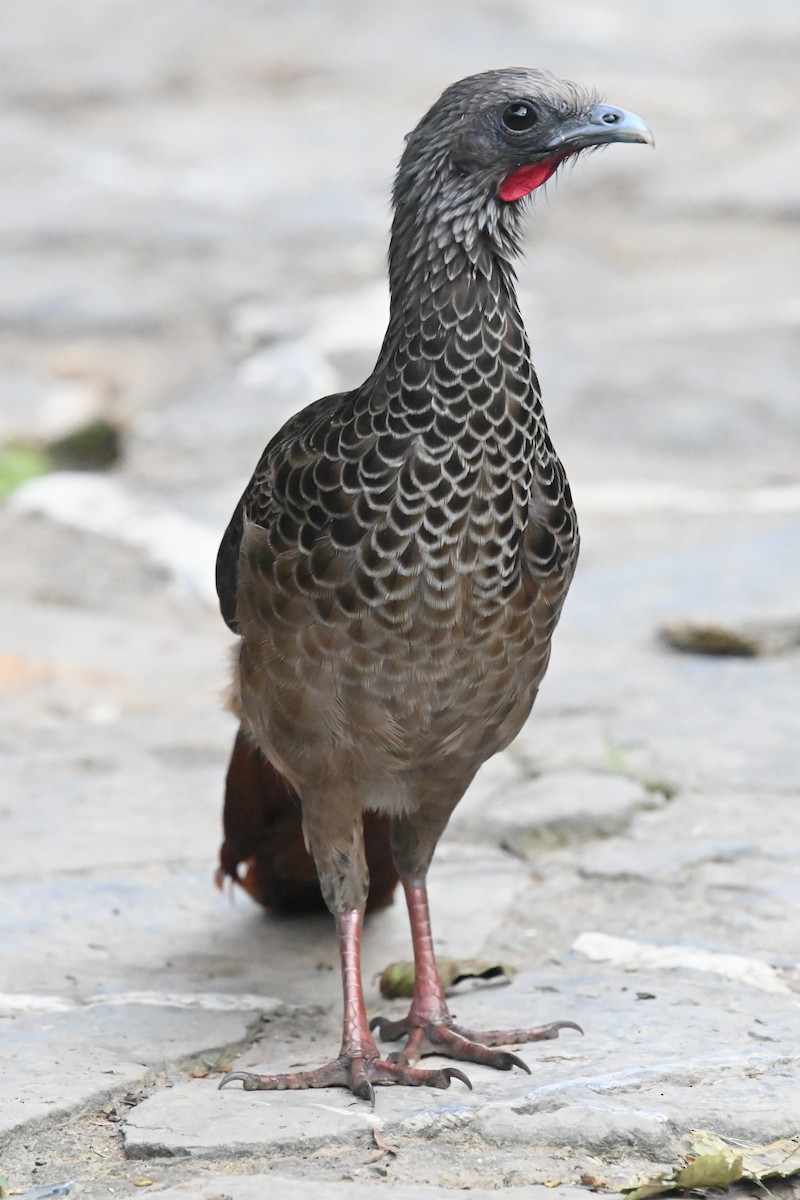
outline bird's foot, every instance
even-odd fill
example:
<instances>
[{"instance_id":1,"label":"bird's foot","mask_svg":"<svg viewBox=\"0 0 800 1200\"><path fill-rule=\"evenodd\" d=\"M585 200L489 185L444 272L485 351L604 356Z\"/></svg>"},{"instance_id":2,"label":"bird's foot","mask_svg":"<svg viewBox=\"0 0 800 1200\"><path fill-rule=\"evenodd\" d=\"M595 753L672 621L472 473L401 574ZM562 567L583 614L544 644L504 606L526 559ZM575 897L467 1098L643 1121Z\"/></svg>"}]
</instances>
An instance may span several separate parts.
<instances>
[{"instance_id":1,"label":"bird's foot","mask_svg":"<svg viewBox=\"0 0 800 1200\"><path fill-rule=\"evenodd\" d=\"M244 1090L298 1090L331 1087L345 1087L374 1106L375 1100L374 1086L382 1085L428 1086L441 1089L448 1089L452 1079L458 1079L471 1089L471 1082L460 1070L453 1068L442 1068L435 1070L417 1069L405 1062L383 1059L375 1057L340 1055L338 1058L316 1069L295 1073L262 1075L246 1072L230 1072L220 1082L220 1089L233 1081L241 1080Z\"/></svg>"},{"instance_id":2,"label":"bird's foot","mask_svg":"<svg viewBox=\"0 0 800 1200\"><path fill-rule=\"evenodd\" d=\"M521 1058L509 1051L497 1047L557 1038L561 1029L570 1028L584 1033L580 1026L570 1021L559 1021L533 1028L480 1031L464 1028L449 1022L432 1021L422 1024L413 1023L410 1016L395 1022L378 1016L370 1022L370 1030L377 1030L382 1041L395 1041L405 1036L409 1039L403 1050L389 1054L387 1062L407 1065L422 1057L435 1054L494 1067L501 1070L510 1070L514 1065L530 1074L530 1069Z\"/></svg>"}]
</instances>

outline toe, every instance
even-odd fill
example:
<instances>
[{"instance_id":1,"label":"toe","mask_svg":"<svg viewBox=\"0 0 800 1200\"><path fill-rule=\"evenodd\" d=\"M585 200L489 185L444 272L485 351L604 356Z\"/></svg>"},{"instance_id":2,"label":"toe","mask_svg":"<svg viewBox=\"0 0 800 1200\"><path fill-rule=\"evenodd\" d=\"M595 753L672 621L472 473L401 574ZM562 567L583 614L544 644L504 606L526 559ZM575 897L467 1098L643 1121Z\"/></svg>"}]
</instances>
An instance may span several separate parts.
<instances>
[{"instance_id":1,"label":"toe","mask_svg":"<svg viewBox=\"0 0 800 1200\"><path fill-rule=\"evenodd\" d=\"M393 1021L385 1017L379 1016L371 1019L369 1023L369 1028L371 1032L377 1031L381 1041L396 1041L411 1033L411 1027L407 1019Z\"/></svg>"}]
</instances>

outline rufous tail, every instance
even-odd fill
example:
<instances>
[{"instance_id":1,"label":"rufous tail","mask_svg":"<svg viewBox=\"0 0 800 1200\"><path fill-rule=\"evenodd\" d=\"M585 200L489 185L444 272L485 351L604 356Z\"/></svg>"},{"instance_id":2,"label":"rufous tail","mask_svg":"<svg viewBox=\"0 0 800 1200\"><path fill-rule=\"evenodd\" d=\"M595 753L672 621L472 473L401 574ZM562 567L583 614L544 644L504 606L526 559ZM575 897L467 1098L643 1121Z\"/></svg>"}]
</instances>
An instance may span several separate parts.
<instances>
[{"instance_id":1,"label":"rufous tail","mask_svg":"<svg viewBox=\"0 0 800 1200\"><path fill-rule=\"evenodd\" d=\"M230 877L266 908L280 914L296 914L325 910L314 863L304 844L299 799L287 781L265 757L240 726L235 739L226 777L223 823L224 839L221 849L217 882L221 887L225 877ZM390 855L389 819L372 811L364 814L365 849L370 877L367 911L385 907L391 900L399 878Z\"/></svg>"}]
</instances>

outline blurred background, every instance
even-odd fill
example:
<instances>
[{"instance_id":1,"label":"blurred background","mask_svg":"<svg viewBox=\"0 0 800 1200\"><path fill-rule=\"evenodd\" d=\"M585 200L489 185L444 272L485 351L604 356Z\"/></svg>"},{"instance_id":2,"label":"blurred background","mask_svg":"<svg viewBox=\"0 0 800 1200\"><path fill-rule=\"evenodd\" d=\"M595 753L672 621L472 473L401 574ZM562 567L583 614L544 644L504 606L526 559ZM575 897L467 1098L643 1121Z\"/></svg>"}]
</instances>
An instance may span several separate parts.
<instances>
[{"instance_id":1,"label":"blurred background","mask_svg":"<svg viewBox=\"0 0 800 1200\"><path fill-rule=\"evenodd\" d=\"M797 480L799 338L800 83L797 9L783 2L639 0L368 4L362 0L230 1L71 0L59 6L31 0L2 33L2 219L0 433L6 441L61 437L85 420L107 418L121 431L122 480L212 524L221 524L262 444L288 412L330 389L355 384L372 365L385 318L384 261L389 220L388 193L403 137L446 84L463 75L499 65L537 65L598 88L609 101L643 114L655 131L658 151L613 147L566 172L537 205L519 278L554 435L577 484L636 480L697 486L769 484Z\"/></svg>"},{"instance_id":2,"label":"blurred background","mask_svg":"<svg viewBox=\"0 0 800 1200\"><path fill-rule=\"evenodd\" d=\"M584 554L532 735L529 770L578 764L686 781L796 787L793 658L797 620L800 398L800 9L782 0L659 0L467 0L379 5L360 0L169 0L29 0L0 31L0 258L0 439L2 449L2 755L6 861L31 873L183 856L207 872L215 856L224 765L234 723L221 707L230 640L213 607L212 561L218 539L265 442L292 411L327 392L357 384L373 365L387 314L385 268L391 180L404 135L447 84L468 73L504 65L537 65L590 86L650 122L658 147L614 146L562 174L532 210L519 284L552 432L572 479L584 530ZM658 645L659 622L673 618L780 625L777 654L770 629L755 629L758 662L699 662Z\"/></svg>"}]
</instances>

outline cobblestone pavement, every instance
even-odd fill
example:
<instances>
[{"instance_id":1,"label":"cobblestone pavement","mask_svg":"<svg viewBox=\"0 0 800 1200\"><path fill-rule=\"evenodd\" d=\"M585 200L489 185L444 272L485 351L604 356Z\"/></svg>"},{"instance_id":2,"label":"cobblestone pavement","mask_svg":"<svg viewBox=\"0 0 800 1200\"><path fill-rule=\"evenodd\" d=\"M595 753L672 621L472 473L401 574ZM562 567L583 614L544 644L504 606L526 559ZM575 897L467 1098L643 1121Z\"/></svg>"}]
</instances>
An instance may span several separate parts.
<instances>
[{"instance_id":1,"label":"cobblestone pavement","mask_svg":"<svg viewBox=\"0 0 800 1200\"><path fill-rule=\"evenodd\" d=\"M123 426L125 461L110 475L51 474L24 484L0 511L0 873L3 888L0 1018L0 1167L16 1191L71 1181L61 1194L292 1200L305 1194L352 1200L385 1188L397 1199L506 1188L521 1199L618 1188L640 1172L673 1164L690 1128L754 1143L800 1134L800 764L798 757L800 610L800 236L800 11L781 0L661 0L421 3L152 0L30 0L0 32L0 139L4 184L0 197L0 440L51 436L98 414ZM589 83L651 122L659 148L617 147L579 163L532 213L520 287L554 437L569 470L582 520L585 548L536 715L509 751L488 764L455 817L434 865L432 891L438 950L517 965L513 986L464 991L452 1004L470 1024L576 1019L586 1032L521 1050L532 1076L471 1069L473 1092L381 1090L374 1113L343 1092L279 1095L215 1090L222 1066L321 1061L337 1041L338 979L329 921L278 922L213 890L222 780L233 724L221 705L230 639L212 606L210 566L218 536L266 438L292 409L364 377L383 334L389 184L404 134L445 84L474 70L523 62ZM764 652L745 658L679 653L657 636L663 621L708 621L753 636ZM370 922L365 948L369 1011L381 1011L376 972L410 950L400 904Z\"/></svg>"}]
</instances>

